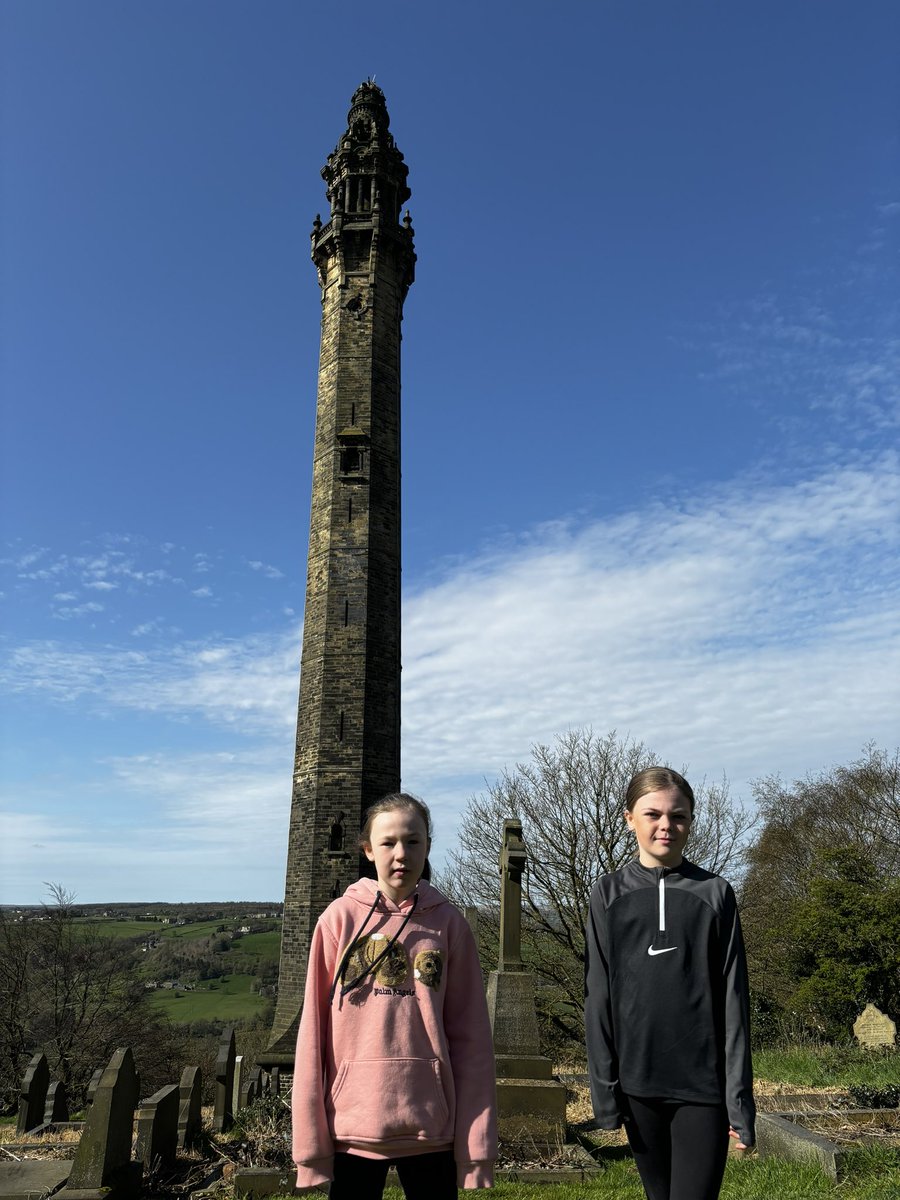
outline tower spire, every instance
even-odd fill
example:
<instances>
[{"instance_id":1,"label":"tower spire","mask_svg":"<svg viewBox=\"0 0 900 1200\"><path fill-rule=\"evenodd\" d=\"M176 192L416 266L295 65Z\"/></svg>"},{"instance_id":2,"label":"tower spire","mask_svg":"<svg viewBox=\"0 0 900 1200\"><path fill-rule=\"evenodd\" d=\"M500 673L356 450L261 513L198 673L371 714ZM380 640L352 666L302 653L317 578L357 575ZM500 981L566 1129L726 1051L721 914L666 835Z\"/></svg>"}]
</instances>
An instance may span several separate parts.
<instances>
[{"instance_id":1,"label":"tower spire","mask_svg":"<svg viewBox=\"0 0 900 1200\"><path fill-rule=\"evenodd\" d=\"M404 299L414 278L415 256L411 223L400 223L400 209L409 197L406 164L394 141L383 91L370 79L353 92L345 131L322 170L331 216L325 224L316 216L311 235L311 253L321 287L322 315L305 611L278 998L270 1045L259 1060L265 1065L291 1066L311 937L319 912L360 875L358 834L366 807L384 794L398 790L400 781L400 331Z\"/></svg>"}]
</instances>

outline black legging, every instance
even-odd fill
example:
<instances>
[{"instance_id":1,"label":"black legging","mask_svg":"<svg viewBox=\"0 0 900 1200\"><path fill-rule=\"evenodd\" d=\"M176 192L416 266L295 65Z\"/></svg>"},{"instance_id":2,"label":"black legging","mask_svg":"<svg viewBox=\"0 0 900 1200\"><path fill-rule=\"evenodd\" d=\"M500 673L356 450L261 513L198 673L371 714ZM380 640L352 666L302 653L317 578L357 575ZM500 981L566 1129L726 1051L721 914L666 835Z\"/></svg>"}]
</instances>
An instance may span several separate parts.
<instances>
[{"instance_id":1,"label":"black legging","mask_svg":"<svg viewBox=\"0 0 900 1200\"><path fill-rule=\"evenodd\" d=\"M389 1167L393 1161L407 1200L457 1200L456 1167L453 1151L446 1150L437 1152L400 1157L393 1160L367 1158L357 1155L337 1152L334 1157L334 1177L329 1190L329 1200L381 1200Z\"/></svg>"},{"instance_id":2,"label":"black legging","mask_svg":"<svg viewBox=\"0 0 900 1200\"><path fill-rule=\"evenodd\" d=\"M717 1200L727 1160L729 1123L724 1106L695 1104L625 1096L625 1128L648 1200Z\"/></svg>"}]
</instances>

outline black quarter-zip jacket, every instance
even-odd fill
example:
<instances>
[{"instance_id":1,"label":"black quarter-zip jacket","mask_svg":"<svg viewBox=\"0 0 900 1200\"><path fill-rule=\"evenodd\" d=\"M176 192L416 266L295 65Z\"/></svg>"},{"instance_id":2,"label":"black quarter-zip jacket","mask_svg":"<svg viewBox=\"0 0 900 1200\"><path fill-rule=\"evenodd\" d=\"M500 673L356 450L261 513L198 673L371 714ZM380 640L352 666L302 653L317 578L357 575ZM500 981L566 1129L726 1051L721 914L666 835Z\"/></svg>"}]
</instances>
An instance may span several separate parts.
<instances>
[{"instance_id":1,"label":"black quarter-zip jacket","mask_svg":"<svg viewBox=\"0 0 900 1200\"><path fill-rule=\"evenodd\" d=\"M736 900L728 881L685 860L675 868L647 868L636 860L616 872L603 876L593 887L586 937L585 1021L593 1109L600 1128L617 1128L622 1122L621 1095L726 1106L729 1120L745 1145L755 1144L755 1116L749 1036L749 1002L745 956Z\"/></svg>"}]
</instances>

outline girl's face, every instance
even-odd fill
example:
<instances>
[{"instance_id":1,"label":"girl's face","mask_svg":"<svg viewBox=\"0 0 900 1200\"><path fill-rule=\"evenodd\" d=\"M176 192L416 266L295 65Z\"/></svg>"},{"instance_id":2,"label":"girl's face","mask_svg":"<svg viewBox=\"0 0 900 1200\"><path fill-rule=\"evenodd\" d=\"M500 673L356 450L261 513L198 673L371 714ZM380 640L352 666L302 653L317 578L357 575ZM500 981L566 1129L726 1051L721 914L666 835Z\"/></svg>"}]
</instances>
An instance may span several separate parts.
<instances>
[{"instance_id":1,"label":"girl's face","mask_svg":"<svg viewBox=\"0 0 900 1200\"><path fill-rule=\"evenodd\" d=\"M422 816L413 809L402 808L379 813L372 822L370 841L364 845L365 856L375 865L380 891L396 904L412 894L422 874L430 846Z\"/></svg>"},{"instance_id":2,"label":"girl's face","mask_svg":"<svg viewBox=\"0 0 900 1200\"><path fill-rule=\"evenodd\" d=\"M639 851L639 861L646 867L672 867L680 864L692 821L690 804L676 787L643 794L635 803L632 810L625 813L626 821L636 835Z\"/></svg>"}]
</instances>

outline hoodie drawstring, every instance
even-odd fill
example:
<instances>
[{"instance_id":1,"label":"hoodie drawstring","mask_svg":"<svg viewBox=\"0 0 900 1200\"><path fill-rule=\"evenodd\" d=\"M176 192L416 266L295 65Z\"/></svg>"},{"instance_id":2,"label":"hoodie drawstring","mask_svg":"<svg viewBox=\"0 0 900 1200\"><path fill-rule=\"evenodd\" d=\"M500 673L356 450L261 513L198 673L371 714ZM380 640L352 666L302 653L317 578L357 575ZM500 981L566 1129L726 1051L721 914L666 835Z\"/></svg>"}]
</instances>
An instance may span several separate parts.
<instances>
[{"instance_id":1,"label":"hoodie drawstring","mask_svg":"<svg viewBox=\"0 0 900 1200\"><path fill-rule=\"evenodd\" d=\"M413 902L400 927L390 939L385 947L365 969L365 970L348 984L343 983L345 973L351 957L382 896L380 889L376 894L370 910L357 933L353 937L341 960L330 989L329 1004L333 1002L338 983L342 984L340 993L342 997L362 984L367 976L376 969L388 954L405 929L416 909L419 897L418 890L414 895Z\"/></svg>"}]
</instances>

